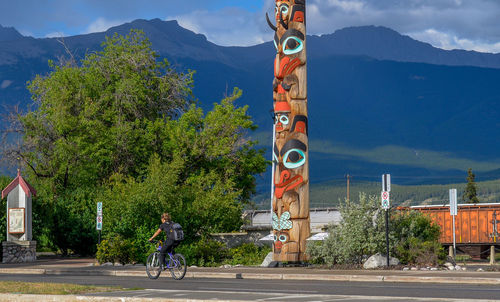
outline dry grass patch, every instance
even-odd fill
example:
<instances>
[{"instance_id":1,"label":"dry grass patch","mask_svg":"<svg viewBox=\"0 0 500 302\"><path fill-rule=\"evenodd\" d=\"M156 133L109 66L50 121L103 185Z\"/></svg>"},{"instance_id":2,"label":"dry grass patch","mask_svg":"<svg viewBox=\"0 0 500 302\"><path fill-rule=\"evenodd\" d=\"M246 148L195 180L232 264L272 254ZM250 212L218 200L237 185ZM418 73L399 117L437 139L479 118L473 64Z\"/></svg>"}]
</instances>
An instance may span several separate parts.
<instances>
[{"instance_id":1,"label":"dry grass patch","mask_svg":"<svg viewBox=\"0 0 500 302\"><path fill-rule=\"evenodd\" d=\"M98 292L105 292L112 291L125 290L121 287L101 286L93 286L73 284L57 283L37 283L13 281L0 281L0 293L25 294L36 294L59 295L69 295L89 293Z\"/></svg>"}]
</instances>

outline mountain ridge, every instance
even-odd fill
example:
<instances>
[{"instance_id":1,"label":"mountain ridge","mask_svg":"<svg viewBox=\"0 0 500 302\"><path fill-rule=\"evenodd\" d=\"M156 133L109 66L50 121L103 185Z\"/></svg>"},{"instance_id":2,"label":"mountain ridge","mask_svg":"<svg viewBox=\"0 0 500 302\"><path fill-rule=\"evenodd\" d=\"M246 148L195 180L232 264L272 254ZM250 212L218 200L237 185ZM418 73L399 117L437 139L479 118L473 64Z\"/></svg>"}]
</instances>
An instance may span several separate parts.
<instances>
[{"instance_id":1,"label":"mountain ridge","mask_svg":"<svg viewBox=\"0 0 500 302\"><path fill-rule=\"evenodd\" d=\"M15 28L11 27L4 27L0 25L0 42L10 41L15 40L19 40L17 39L23 38L23 34L22 36Z\"/></svg>"},{"instance_id":2,"label":"mountain ridge","mask_svg":"<svg viewBox=\"0 0 500 302\"><path fill-rule=\"evenodd\" d=\"M500 54L482 53L474 51L460 50L446 50L435 47L428 43L422 42L383 26L368 25L364 26L348 27L337 30L333 33L319 36L313 35L308 35L308 52L315 56L322 57L333 55L353 55L366 56L381 60L390 60L404 62L414 62L438 65L463 66L473 66L489 68L500 68ZM231 58L235 53L244 54L242 59L255 62L269 57L268 50L273 47L271 41L251 46L220 46L210 41L202 34L197 34L180 26L176 20L164 21L157 18L150 20L139 19L109 28L103 32L91 33L59 38L40 38L24 37L14 28L0 26L0 42L11 42L22 39L32 42L38 41L43 45L57 45L59 40L65 41L68 45L76 49L90 47L97 48L106 36L115 33L126 35L131 28L139 28L148 33L152 42L160 51L160 55L180 58L189 57L195 57L201 60L208 60L221 61L228 65L239 66L238 62L232 62ZM33 47L32 43L25 43L24 47ZM0 47L0 54L5 51L5 47Z\"/></svg>"}]
</instances>

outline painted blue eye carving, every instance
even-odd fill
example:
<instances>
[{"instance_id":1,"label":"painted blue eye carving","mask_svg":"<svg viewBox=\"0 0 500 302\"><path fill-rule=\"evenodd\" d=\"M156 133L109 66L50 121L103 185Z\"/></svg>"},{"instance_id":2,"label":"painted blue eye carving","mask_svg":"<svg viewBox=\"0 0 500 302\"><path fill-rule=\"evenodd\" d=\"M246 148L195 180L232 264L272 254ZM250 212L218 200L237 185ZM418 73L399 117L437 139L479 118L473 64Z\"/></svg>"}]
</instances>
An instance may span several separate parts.
<instances>
[{"instance_id":1,"label":"painted blue eye carving","mask_svg":"<svg viewBox=\"0 0 500 302\"><path fill-rule=\"evenodd\" d=\"M284 49L283 51L285 55L290 55L295 54L303 50L304 45L303 44L303 40L302 42L299 38L292 36L291 36L287 38L286 39L283 44L284 45Z\"/></svg>"},{"instance_id":2,"label":"painted blue eye carving","mask_svg":"<svg viewBox=\"0 0 500 302\"><path fill-rule=\"evenodd\" d=\"M287 240L287 236L282 234L282 235L279 236L279 241L282 241L280 242L285 243Z\"/></svg>"},{"instance_id":3,"label":"painted blue eye carving","mask_svg":"<svg viewBox=\"0 0 500 302\"><path fill-rule=\"evenodd\" d=\"M284 125L288 125L289 123L289 119L287 115L277 115L276 118L276 123L279 122L280 122Z\"/></svg>"},{"instance_id":4,"label":"painted blue eye carving","mask_svg":"<svg viewBox=\"0 0 500 302\"><path fill-rule=\"evenodd\" d=\"M274 235L274 241L277 241L277 237L278 236Z\"/></svg>"},{"instance_id":5,"label":"painted blue eye carving","mask_svg":"<svg viewBox=\"0 0 500 302\"><path fill-rule=\"evenodd\" d=\"M282 5L280 8L281 13L283 18L287 16L289 11L289 9L288 5Z\"/></svg>"},{"instance_id":6,"label":"painted blue eye carving","mask_svg":"<svg viewBox=\"0 0 500 302\"><path fill-rule=\"evenodd\" d=\"M288 125L289 121L288 117L284 115L280 117L279 120L282 124L287 125Z\"/></svg>"},{"instance_id":7,"label":"painted blue eye carving","mask_svg":"<svg viewBox=\"0 0 500 302\"><path fill-rule=\"evenodd\" d=\"M286 168L290 169L294 169L304 165L306 158L304 151L297 149L294 148L285 153L284 157L283 158L283 163Z\"/></svg>"}]
</instances>

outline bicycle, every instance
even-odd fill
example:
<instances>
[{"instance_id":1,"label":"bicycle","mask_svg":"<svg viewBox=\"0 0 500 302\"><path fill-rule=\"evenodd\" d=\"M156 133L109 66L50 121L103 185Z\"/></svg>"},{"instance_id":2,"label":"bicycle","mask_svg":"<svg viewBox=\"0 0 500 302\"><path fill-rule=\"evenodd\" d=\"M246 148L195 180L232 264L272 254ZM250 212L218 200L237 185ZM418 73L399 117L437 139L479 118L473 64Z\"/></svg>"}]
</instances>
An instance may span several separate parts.
<instances>
[{"instance_id":1,"label":"bicycle","mask_svg":"<svg viewBox=\"0 0 500 302\"><path fill-rule=\"evenodd\" d=\"M184 278L187 269L185 257L181 254L173 252L175 251L172 248L172 252L168 253L168 262L166 256L163 270L169 269L172 276L175 280L180 280ZM146 266L146 270L147 274L150 279L156 279L161 275L162 267L160 264L160 251L162 247L163 241L153 241L152 243L156 245L158 242L157 250L148 256Z\"/></svg>"}]
</instances>

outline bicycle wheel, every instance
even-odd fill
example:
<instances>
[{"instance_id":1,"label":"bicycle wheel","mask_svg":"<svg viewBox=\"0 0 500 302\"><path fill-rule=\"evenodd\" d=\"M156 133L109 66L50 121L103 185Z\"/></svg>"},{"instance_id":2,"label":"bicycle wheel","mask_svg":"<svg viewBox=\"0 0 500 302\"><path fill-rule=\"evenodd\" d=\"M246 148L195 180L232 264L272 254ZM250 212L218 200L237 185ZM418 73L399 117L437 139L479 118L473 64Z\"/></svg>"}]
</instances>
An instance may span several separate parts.
<instances>
[{"instance_id":1,"label":"bicycle wheel","mask_svg":"<svg viewBox=\"0 0 500 302\"><path fill-rule=\"evenodd\" d=\"M186 264L186 260L182 254L176 254L172 256L173 262L172 260L173 264L170 270L171 274L174 279L179 280L183 279L186 273L187 268Z\"/></svg>"},{"instance_id":2,"label":"bicycle wheel","mask_svg":"<svg viewBox=\"0 0 500 302\"><path fill-rule=\"evenodd\" d=\"M161 272L160 257L159 252L153 252L148 256L146 266L146 270L147 274L150 279L156 279L160 276Z\"/></svg>"}]
</instances>

